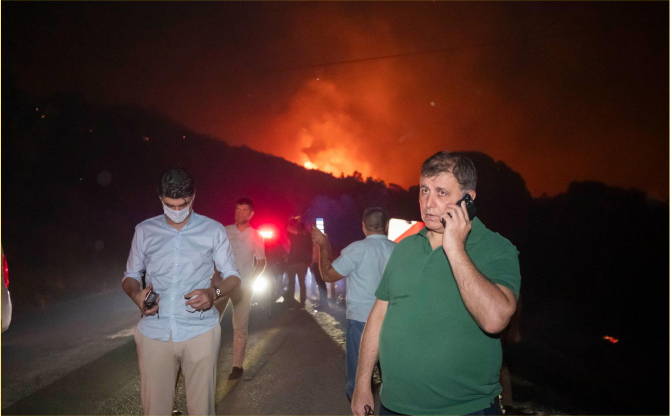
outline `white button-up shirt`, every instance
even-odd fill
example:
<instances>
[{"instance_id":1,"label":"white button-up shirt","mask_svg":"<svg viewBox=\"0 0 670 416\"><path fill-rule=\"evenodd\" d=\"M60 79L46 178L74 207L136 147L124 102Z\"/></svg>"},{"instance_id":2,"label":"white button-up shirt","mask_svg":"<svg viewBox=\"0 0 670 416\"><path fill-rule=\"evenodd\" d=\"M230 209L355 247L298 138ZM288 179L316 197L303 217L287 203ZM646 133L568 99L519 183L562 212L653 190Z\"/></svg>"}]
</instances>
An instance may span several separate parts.
<instances>
[{"instance_id":1,"label":"white button-up shirt","mask_svg":"<svg viewBox=\"0 0 670 416\"><path fill-rule=\"evenodd\" d=\"M253 283L249 280L255 269L254 259L259 260L265 259L264 242L262 237L258 231L250 227L246 228L243 232L240 232L236 225L232 224L225 227L235 258L236 265L241 274L242 283L246 288Z\"/></svg>"},{"instance_id":2,"label":"white button-up shirt","mask_svg":"<svg viewBox=\"0 0 670 416\"><path fill-rule=\"evenodd\" d=\"M140 332L150 338L167 342L172 334L172 341L181 342L202 334L219 324L218 311L214 307L202 313L187 311L185 295L196 289L206 289L210 287L215 264L224 279L229 276L240 276L226 232L222 224L207 217L192 212L185 226L179 231L168 225L164 215L151 218L137 225L135 231L127 264L123 279L132 278L141 281L142 272L146 272L146 285L153 284L153 290L160 295L158 315L142 317L138 325Z\"/></svg>"}]
</instances>

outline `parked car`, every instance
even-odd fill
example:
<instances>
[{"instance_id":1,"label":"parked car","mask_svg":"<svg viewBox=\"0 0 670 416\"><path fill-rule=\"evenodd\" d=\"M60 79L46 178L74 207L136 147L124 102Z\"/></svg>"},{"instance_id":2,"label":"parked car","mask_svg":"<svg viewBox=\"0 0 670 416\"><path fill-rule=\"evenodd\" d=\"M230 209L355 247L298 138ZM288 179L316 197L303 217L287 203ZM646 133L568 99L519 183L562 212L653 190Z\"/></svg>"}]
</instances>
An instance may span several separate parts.
<instances>
[{"instance_id":1,"label":"parked car","mask_svg":"<svg viewBox=\"0 0 670 416\"><path fill-rule=\"evenodd\" d=\"M2 253L2 266L3 284L1 284L2 288L2 293L1 308L2 332L6 331L10 324L12 316L12 306L10 294L8 288L9 281L8 272L8 267L4 251L0 250Z\"/></svg>"}]
</instances>

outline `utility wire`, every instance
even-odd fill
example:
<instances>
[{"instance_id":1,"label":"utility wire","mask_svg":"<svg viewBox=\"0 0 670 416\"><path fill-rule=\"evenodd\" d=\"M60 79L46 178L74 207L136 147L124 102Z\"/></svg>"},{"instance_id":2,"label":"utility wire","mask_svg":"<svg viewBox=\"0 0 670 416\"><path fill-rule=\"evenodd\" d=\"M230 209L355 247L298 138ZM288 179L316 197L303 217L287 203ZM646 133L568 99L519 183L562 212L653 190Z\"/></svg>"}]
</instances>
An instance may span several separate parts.
<instances>
[{"instance_id":1,"label":"utility wire","mask_svg":"<svg viewBox=\"0 0 670 416\"><path fill-rule=\"evenodd\" d=\"M484 42L467 45L445 47L414 52L410 52L372 57L337 61L314 64L301 65L276 69L258 71L262 73L273 73L286 72L304 69L309 69L323 67L328 67L356 63L399 58L429 54L434 54L469 49L520 44L523 43L540 42L565 37L569 35L578 35L598 31L592 28L571 32L567 32L541 37L533 37L525 36L521 38Z\"/></svg>"}]
</instances>

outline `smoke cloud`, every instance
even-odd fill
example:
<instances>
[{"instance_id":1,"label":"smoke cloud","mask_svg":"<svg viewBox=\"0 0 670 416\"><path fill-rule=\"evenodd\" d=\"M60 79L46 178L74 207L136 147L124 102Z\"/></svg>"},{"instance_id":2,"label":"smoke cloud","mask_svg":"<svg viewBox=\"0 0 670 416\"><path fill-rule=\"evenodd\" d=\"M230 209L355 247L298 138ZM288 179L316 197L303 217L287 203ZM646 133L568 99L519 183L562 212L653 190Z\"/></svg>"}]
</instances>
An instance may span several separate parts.
<instances>
[{"instance_id":1,"label":"smoke cloud","mask_svg":"<svg viewBox=\"0 0 670 416\"><path fill-rule=\"evenodd\" d=\"M655 152L659 147L667 149L665 125L635 110L634 106L648 106L645 89L653 87L636 77L635 88L620 83L621 71L606 69L624 56L638 56L634 42L624 41L627 35L643 36L639 28L610 34L620 42L608 43L599 32L605 30L600 11L588 5L567 11L558 7L529 6L525 19L518 7L479 5L363 5L357 9L340 5L296 13L292 31L277 50L289 50L287 43L296 42L314 61L323 62L435 50L439 52L349 63L298 72L313 74L297 82L295 92L285 97L286 107L274 114L258 137L244 143L300 164L338 175L356 172L408 187L417 183L420 162L438 150L477 150L502 160L521 173L534 196L563 192L571 180L597 180L626 187L639 187L667 200L667 177L658 173L667 168L666 152ZM634 163L637 171L616 168L626 163ZM581 30L586 25L596 25L594 34ZM628 70L646 71L636 67Z\"/></svg>"},{"instance_id":2,"label":"smoke cloud","mask_svg":"<svg viewBox=\"0 0 670 416\"><path fill-rule=\"evenodd\" d=\"M506 3L486 2L374 2L24 3L7 4L7 31L13 34L3 51L22 88L44 94L62 91L78 93L94 102L131 103L155 108L190 128L237 145L280 156L298 164L339 175L360 174L408 187L417 183L420 163L439 149L480 151L504 162L523 176L533 196L561 193L573 180L595 180L616 186L640 188L665 201L668 197L667 87L668 81L667 4L660 2Z\"/></svg>"}]
</instances>

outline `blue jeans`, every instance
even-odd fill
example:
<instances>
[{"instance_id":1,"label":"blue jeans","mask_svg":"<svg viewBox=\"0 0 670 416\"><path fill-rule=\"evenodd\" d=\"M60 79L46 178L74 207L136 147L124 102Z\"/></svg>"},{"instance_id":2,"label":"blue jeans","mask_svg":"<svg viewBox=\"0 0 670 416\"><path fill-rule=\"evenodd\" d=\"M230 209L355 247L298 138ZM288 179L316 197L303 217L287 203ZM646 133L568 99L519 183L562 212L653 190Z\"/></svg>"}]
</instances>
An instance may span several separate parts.
<instances>
[{"instance_id":1,"label":"blue jeans","mask_svg":"<svg viewBox=\"0 0 670 416\"><path fill-rule=\"evenodd\" d=\"M345 367L346 381L346 392L347 396L351 401L355 387L355 383L359 354L359 348L362 334L365 326L365 322L356 321L347 319L346 342Z\"/></svg>"},{"instance_id":2,"label":"blue jeans","mask_svg":"<svg viewBox=\"0 0 670 416\"><path fill-rule=\"evenodd\" d=\"M499 399L500 398L496 397L491 404L490 407L468 414L471 415L502 415ZM380 407L378 415L399 415L404 416L403 414L397 413L387 408L380 402Z\"/></svg>"}]
</instances>

